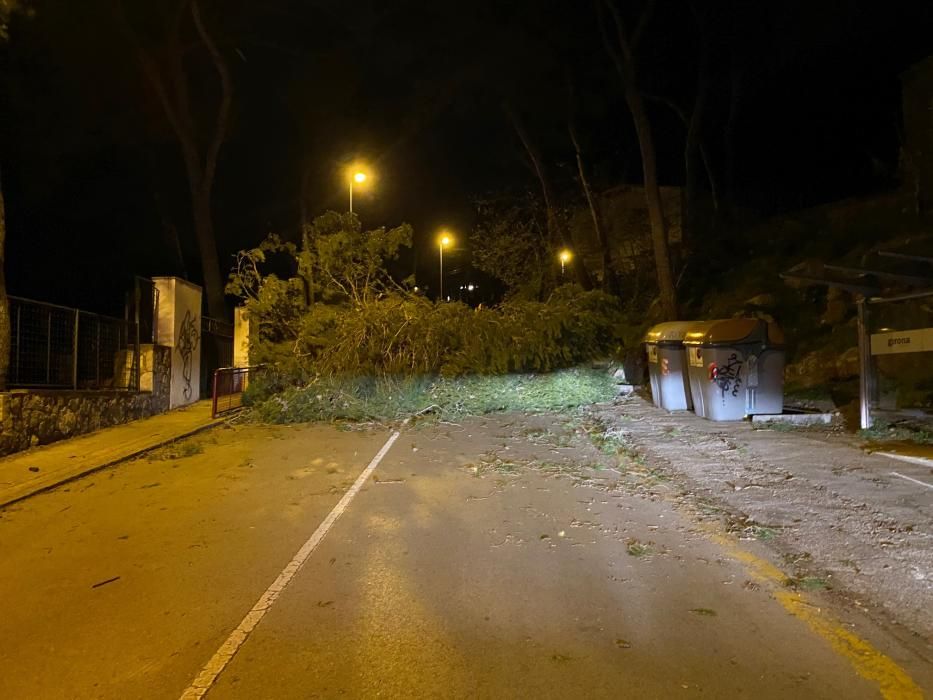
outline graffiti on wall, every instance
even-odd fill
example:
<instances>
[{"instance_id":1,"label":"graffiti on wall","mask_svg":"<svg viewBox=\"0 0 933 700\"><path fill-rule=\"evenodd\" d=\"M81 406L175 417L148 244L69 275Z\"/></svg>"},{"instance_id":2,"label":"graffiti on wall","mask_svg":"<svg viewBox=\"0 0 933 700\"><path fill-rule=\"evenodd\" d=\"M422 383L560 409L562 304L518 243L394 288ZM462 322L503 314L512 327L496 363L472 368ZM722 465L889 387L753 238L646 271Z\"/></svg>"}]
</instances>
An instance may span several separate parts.
<instances>
[{"instance_id":1,"label":"graffiti on wall","mask_svg":"<svg viewBox=\"0 0 933 700\"><path fill-rule=\"evenodd\" d=\"M182 322L176 347L177 351L182 359L182 378L184 382L183 393L185 399L190 400L193 392L192 383L194 354L199 348L200 335L198 325L198 317L188 310Z\"/></svg>"}]
</instances>

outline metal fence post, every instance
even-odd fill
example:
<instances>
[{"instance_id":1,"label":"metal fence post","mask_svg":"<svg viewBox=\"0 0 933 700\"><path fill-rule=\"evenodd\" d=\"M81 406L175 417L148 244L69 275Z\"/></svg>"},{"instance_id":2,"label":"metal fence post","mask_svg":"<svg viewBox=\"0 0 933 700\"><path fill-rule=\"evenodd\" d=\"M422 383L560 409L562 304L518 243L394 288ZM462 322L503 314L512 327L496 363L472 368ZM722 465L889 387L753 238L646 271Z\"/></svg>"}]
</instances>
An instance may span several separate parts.
<instances>
[{"instance_id":1,"label":"metal fence post","mask_svg":"<svg viewBox=\"0 0 933 700\"><path fill-rule=\"evenodd\" d=\"M51 309L47 309L47 343L46 366L46 384L50 384L51 362Z\"/></svg>"},{"instance_id":2,"label":"metal fence post","mask_svg":"<svg viewBox=\"0 0 933 700\"><path fill-rule=\"evenodd\" d=\"M72 386L74 390L77 390L78 382L78 361L79 339L79 325L80 313L78 309L74 309L73 335L72 344Z\"/></svg>"},{"instance_id":3,"label":"metal fence post","mask_svg":"<svg viewBox=\"0 0 933 700\"><path fill-rule=\"evenodd\" d=\"M135 374L135 389L138 393L141 387L140 374L140 314L141 290L138 276L135 280L135 336L134 357L133 366Z\"/></svg>"},{"instance_id":4,"label":"metal fence post","mask_svg":"<svg viewBox=\"0 0 933 700\"><path fill-rule=\"evenodd\" d=\"M212 419L217 418L218 387L218 376L220 373L220 369L214 371L212 386Z\"/></svg>"},{"instance_id":5,"label":"metal fence post","mask_svg":"<svg viewBox=\"0 0 933 700\"><path fill-rule=\"evenodd\" d=\"M20 377L21 356L21 315L22 307L20 303L17 303L16 330L16 353L15 376L14 381L18 382Z\"/></svg>"},{"instance_id":6,"label":"metal fence post","mask_svg":"<svg viewBox=\"0 0 933 700\"><path fill-rule=\"evenodd\" d=\"M101 324L99 317L97 320L96 349L96 363L95 382L96 388L100 389L100 346Z\"/></svg>"}]
</instances>

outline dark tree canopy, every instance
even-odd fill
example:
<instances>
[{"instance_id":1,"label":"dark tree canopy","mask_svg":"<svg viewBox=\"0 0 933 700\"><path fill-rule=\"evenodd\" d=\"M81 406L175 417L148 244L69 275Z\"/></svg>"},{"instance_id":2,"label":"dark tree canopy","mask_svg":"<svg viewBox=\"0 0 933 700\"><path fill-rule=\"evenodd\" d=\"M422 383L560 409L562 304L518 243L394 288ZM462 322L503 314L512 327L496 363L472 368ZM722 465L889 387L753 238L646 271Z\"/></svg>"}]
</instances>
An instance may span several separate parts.
<instances>
[{"instance_id":1,"label":"dark tree canopy","mask_svg":"<svg viewBox=\"0 0 933 700\"><path fill-rule=\"evenodd\" d=\"M210 198L219 269L230 269L234 253L272 232L297 241L301 223L325 210L345 208L344 163L364 157L377 175L372 191L359 193L359 213L366 227L412 222L415 241L404 271L434 272L433 234L446 225L466 241L475 221L474 200L509 195L519 202L541 188L501 104L513 103L547 166L551 187L562 205L586 206L573 144L568 135L567 75L574 85L574 126L592 192L641 181L642 168L638 137L615 69L602 48L595 4L548 1L470 3L378 2L198 0L203 23L229 73L232 95ZM138 47L164 67L165 28L174 7L188 7L179 42L190 94L191 130L203 164L209 154L223 92L216 64L190 14L191 3L120 0L138 43L129 41L113 0L40 0L29 17L13 15L1 69L4 118L0 146L9 221L8 271L11 288L23 294L115 312L132 274L186 274L203 282L189 165L154 85L139 68ZM920 3L850 0L840 4L712 2L657 0L638 46L638 84L653 131L660 185L683 185L690 177L702 196L715 181L722 212L775 212L896 185L899 143L899 71L933 51L930 8ZM685 145L699 88L698 69L701 44L709 51L703 117L693 133L706 156L690 175ZM645 3L618 3L623 19L633 28ZM451 253L451 274L467 274L468 250ZM95 283L77 286L71 282L76 264ZM38 264L36 250L55 252ZM0 3L3 18L14 4Z\"/></svg>"}]
</instances>

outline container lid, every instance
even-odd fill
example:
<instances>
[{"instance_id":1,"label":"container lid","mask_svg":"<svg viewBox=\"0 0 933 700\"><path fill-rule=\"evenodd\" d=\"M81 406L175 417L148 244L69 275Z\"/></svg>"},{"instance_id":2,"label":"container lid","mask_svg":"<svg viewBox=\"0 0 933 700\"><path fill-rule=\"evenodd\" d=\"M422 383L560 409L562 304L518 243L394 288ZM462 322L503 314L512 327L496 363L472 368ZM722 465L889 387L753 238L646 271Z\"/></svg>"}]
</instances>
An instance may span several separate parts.
<instances>
[{"instance_id":1,"label":"container lid","mask_svg":"<svg viewBox=\"0 0 933 700\"><path fill-rule=\"evenodd\" d=\"M649 343L672 342L682 342L687 332L696 323L692 322L676 321L674 322L667 322L658 324L647 331L644 341Z\"/></svg>"},{"instance_id":2,"label":"container lid","mask_svg":"<svg viewBox=\"0 0 933 700\"><path fill-rule=\"evenodd\" d=\"M699 322L692 325L686 334L683 342L688 345L719 345L749 342L761 342L776 346L784 345L784 334L776 323L752 318L735 318L719 320Z\"/></svg>"}]
</instances>

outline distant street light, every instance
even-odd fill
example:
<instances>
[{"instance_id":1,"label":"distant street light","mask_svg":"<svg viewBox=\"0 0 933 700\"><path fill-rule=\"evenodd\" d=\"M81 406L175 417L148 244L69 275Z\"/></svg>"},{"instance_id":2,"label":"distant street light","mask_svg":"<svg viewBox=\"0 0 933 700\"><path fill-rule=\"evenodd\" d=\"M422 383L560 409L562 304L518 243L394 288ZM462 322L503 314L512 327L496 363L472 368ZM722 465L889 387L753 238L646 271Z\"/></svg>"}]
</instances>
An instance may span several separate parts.
<instances>
[{"instance_id":1,"label":"distant street light","mask_svg":"<svg viewBox=\"0 0 933 700\"><path fill-rule=\"evenodd\" d=\"M570 262L573 256L570 250L565 249L559 252L559 258L561 265L561 276L563 277L565 272L565 268L566 264Z\"/></svg>"},{"instance_id":2,"label":"distant street light","mask_svg":"<svg viewBox=\"0 0 933 700\"><path fill-rule=\"evenodd\" d=\"M354 183L361 185L367 181L367 174L351 167L349 181L349 212L353 214L353 195Z\"/></svg>"},{"instance_id":3,"label":"distant street light","mask_svg":"<svg viewBox=\"0 0 933 700\"><path fill-rule=\"evenodd\" d=\"M443 285L443 253L445 247L449 247L453 241L451 235L447 232L441 232L441 233L438 239L439 255L439 282L440 298L442 302L444 300Z\"/></svg>"}]
</instances>

